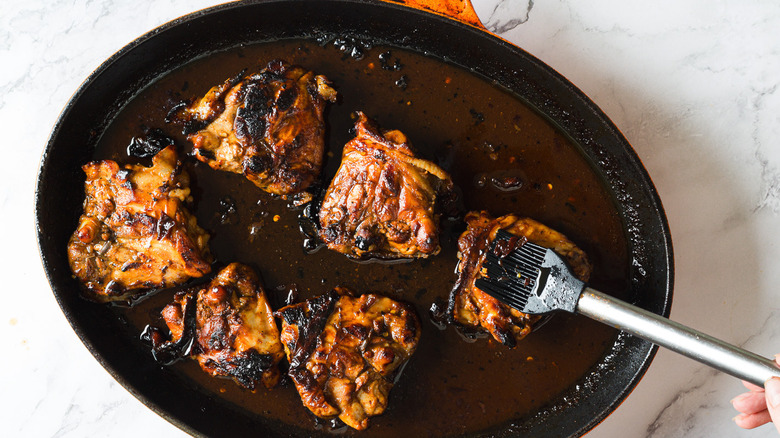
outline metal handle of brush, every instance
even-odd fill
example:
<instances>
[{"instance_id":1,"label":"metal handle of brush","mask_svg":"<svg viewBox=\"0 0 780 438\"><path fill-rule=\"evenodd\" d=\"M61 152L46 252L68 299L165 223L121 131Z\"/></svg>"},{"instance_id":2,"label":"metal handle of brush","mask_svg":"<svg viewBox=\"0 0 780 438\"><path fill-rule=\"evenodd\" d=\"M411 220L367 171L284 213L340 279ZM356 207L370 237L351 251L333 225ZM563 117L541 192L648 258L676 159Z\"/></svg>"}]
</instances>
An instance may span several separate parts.
<instances>
[{"instance_id":1,"label":"metal handle of brush","mask_svg":"<svg viewBox=\"0 0 780 438\"><path fill-rule=\"evenodd\" d=\"M585 316L642 338L686 356L743 380L763 387L764 382L772 377L780 377L780 369L773 360L768 359L645 310L609 296L586 286L578 299L576 312Z\"/></svg>"}]
</instances>

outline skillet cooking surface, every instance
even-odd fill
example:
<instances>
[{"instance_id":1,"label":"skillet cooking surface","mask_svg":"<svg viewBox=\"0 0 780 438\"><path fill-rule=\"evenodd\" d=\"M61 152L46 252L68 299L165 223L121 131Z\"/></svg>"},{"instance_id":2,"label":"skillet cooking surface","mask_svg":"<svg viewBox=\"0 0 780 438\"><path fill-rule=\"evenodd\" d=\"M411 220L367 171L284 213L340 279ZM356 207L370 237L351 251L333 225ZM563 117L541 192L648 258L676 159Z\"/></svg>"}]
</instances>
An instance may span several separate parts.
<instances>
[{"instance_id":1,"label":"skillet cooking surface","mask_svg":"<svg viewBox=\"0 0 780 438\"><path fill-rule=\"evenodd\" d=\"M166 369L157 365L137 335L150 322L160 325L157 314L173 292L164 291L130 309L95 304L81 299L67 265L64 247L80 213L84 177L79 166L93 158L133 162L123 151L132 136L140 135L143 126L163 128L170 136L177 131L161 121L177 95L194 97L242 69L279 56L328 76L341 94L341 102L328 110L326 182L338 166L341 146L349 139L350 111L364 110L385 128L405 131L422 156L438 162L451 172L469 209L486 208L496 215L515 211L538 219L564 232L587 251L596 265L593 284L608 290L633 290L626 298L666 315L671 291L671 253L665 219L654 190L633 152L614 128L578 91L530 56L486 34L443 19L385 5L335 2L327 10L304 2L291 7L275 2L252 5L232 5L193 15L126 48L97 71L70 103L54 131L41 171L38 196L38 221L42 254L56 297L77 333L98 359L125 387L166 418L193 434L256 433L259 426L277 434L311 435L314 424L291 386L254 394L239 389L230 381L207 378L191 360ZM578 435L594 425L623 398L644 371L654 350L650 345L577 317L557 317L511 351L484 339L468 345L451 327L441 332L428 318L429 305L445 298L454 279L456 223L446 223L441 255L404 264L357 264L325 249L305 255L296 212L237 175L217 172L188 159L196 201L193 209L201 225L212 233L211 247L220 266L235 260L250 264L263 275L269 296L286 296L284 286L296 282L302 300L343 284L361 292L378 292L415 303L424 326L420 347L391 394L388 412L359 435L375 436L489 433L501 436L521 432ZM523 187L510 193L491 188L490 178L504 176L507 170L523 179ZM515 93L510 95L479 76L487 76ZM545 119L518 100L518 95L550 119ZM665 240L665 245L645 247L645 241ZM440 59L472 68L471 74ZM178 144L185 151L190 149L179 135ZM225 212L231 202L237 213Z\"/></svg>"}]
</instances>

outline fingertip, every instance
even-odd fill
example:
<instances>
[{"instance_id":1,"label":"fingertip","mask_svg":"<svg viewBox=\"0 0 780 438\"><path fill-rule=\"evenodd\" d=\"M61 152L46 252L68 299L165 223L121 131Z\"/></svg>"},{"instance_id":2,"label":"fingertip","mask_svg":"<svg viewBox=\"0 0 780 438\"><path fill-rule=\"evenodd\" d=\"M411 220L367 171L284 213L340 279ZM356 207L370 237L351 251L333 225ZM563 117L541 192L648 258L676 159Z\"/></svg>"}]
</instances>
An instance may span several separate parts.
<instances>
[{"instance_id":1,"label":"fingertip","mask_svg":"<svg viewBox=\"0 0 780 438\"><path fill-rule=\"evenodd\" d=\"M735 416L730 420L733 421L738 426L744 429L750 429L746 423L745 424L745 420L748 416L745 414L740 414Z\"/></svg>"},{"instance_id":2,"label":"fingertip","mask_svg":"<svg viewBox=\"0 0 780 438\"><path fill-rule=\"evenodd\" d=\"M746 398L749 394L750 393L744 393L737 396L730 400L730 403L733 405Z\"/></svg>"},{"instance_id":3,"label":"fingertip","mask_svg":"<svg viewBox=\"0 0 780 438\"><path fill-rule=\"evenodd\" d=\"M750 429L751 427L746 422L746 418L749 416L745 414L739 414L732 418L732 421L738 426L744 429Z\"/></svg>"}]
</instances>

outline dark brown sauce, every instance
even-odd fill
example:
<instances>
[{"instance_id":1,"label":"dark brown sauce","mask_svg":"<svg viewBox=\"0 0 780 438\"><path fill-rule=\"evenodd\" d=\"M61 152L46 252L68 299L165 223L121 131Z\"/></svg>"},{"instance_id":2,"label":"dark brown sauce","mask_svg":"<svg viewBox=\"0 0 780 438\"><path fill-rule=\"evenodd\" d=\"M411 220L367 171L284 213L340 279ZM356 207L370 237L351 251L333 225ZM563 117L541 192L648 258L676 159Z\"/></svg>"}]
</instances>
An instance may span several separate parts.
<instances>
[{"instance_id":1,"label":"dark brown sauce","mask_svg":"<svg viewBox=\"0 0 780 438\"><path fill-rule=\"evenodd\" d=\"M180 98L202 96L210 87L246 68L251 70L273 58L282 58L328 76L340 94L340 102L327 110L327 160L323 178L327 184L339 164L342 146L350 139L351 113L359 109L379 122L384 129L402 129L423 158L431 159L449 171L462 193L467 210L486 209L496 216L512 212L534 218L566 234L589 254L595 268L591 283L605 290L626 290L628 266L627 245L612 199L574 144L517 97L458 67L398 48L373 47L358 61L333 46L301 41L290 41L239 48L199 59L157 80L130 102L108 128L95 153L95 158L131 162L143 161L126 155L131 138L142 135L144 127L159 128L177 140L193 183L194 211L201 225L212 234L210 246L219 267L235 261L253 266L262 276L272 302L281 306L293 282L302 301L341 285L361 292L375 292L414 303L424 326L419 347L391 393L387 413L372 419L368 431L343 433L370 436L441 436L471 434L532 416L563 391L578 382L608 352L615 339L615 331L581 317L557 315L511 350L486 338L467 341L453 326L441 331L430 319L429 310L433 302L446 300L455 279L457 237L464 225L445 222L440 255L427 259L395 264L357 263L324 248L307 255L298 223L299 209L288 209L287 202L262 192L240 175L218 172L186 155L191 148L176 127L164 124L165 113ZM169 367L218 397L253 413L312 431L326 429L304 408L292 384L249 392L229 380L210 378L192 361L181 361ZM140 331L149 323L163 327L158 311L172 299L172 291L164 291L129 308L112 307Z\"/></svg>"}]
</instances>

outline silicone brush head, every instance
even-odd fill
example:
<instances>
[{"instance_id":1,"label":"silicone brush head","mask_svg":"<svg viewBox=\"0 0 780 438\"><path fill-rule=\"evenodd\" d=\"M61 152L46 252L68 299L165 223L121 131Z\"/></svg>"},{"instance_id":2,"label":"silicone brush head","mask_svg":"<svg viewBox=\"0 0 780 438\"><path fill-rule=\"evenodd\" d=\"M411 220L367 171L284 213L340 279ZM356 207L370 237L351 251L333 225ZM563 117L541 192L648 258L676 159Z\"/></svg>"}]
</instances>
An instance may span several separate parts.
<instances>
[{"instance_id":1,"label":"silicone brush head","mask_svg":"<svg viewBox=\"0 0 780 438\"><path fill-rule=\"evenodd\" d=\"M481 277L475 280L475 286L484 292L524 313L533 314L543 314L558 310L574 312L580 295L585 285L574 276L564 260L553 250L528 242L502 229L497 232L483 263ZM506 243L510 243L509 250Z\"/></svg>"}]
</instances>

